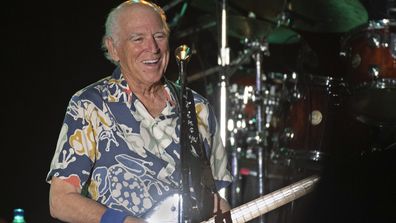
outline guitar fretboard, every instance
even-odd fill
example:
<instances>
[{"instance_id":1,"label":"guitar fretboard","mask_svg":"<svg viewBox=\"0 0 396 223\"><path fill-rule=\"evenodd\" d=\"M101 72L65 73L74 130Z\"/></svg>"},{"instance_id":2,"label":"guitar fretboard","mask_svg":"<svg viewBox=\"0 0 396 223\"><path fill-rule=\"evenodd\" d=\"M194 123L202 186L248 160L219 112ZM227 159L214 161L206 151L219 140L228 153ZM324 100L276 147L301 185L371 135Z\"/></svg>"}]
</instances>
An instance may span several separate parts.
<instances>
[{"instance_id":1,"label":"guitar fretboard","mask_svg":"<svg viewBox=\"0 0 396 223\"><path fill-rule=\"evenodd\" d=\"M290 202L297 199L306 194L312 190L315 183L319 180L319 176L311 176L290 185L258 198L238 207L233 209L230 211L232 220L235 223L243 223L258 217L266 213ZM215 219L212 218L205 222L210 223L215 223Z\"/></svg>"}]
</instances>

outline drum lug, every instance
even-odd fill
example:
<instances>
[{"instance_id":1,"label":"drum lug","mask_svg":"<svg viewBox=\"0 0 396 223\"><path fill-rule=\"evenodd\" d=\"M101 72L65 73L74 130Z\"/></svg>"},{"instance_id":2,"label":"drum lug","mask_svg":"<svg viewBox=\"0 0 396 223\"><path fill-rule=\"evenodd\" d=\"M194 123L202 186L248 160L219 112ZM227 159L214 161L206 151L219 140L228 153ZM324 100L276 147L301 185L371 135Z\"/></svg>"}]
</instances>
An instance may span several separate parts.
<instances>
[{"instance_id":1,"label":"drum lug","mask_svg":"<svg viewBox=\"0 0 396 223\"><path fill-rule=\"evenodd\" d=\"M372 34L371 36L370 34L369 40L368 42L370 47L375 48L380 48L381 44L381 36L380 38L379 34Z\"/></svg>"},{"instance_id":2,"label":"drum lug","mask_svg":"<svg viewBox=\"0 0 396 223\"><path fill-rule=\"evenodd\" d=\"M392 56L392 58L394 58L395 60L396 56L396 34L392 33L390 35L390 45L389 49Z\"/></svg>"},{"instance_id":3,"label":"drum lug","mask_svg":"<svg viewBox=\"0 0 396 223\"><path fill-rule=\"evenodd\" d=\"M292 128L288 127L286 128L285 128L280 137L283 143L287 145L294 139L295 135L295 134Z\"/></svg>"},{"instance_id":4,"label":"drum lug","mask_svg":"<svg viewBox=\"0 0 396 223\"><path fill-rule=\"evenodd\" d=\"M375 80L379 78L380 72L380 68L376 65L373 65L369 66L368 72L370 76L371 77Z\"/></svg>"}]
</instances>

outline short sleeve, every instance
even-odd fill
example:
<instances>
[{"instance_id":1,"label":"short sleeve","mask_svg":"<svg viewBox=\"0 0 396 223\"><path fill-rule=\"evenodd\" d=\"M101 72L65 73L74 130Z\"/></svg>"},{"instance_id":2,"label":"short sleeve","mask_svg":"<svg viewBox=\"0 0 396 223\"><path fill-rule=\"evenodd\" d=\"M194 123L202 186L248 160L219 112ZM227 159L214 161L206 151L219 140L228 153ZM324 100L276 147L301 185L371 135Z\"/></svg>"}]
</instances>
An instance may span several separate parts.
<instances>
[{"instance_id":1,"label":"short sleeve","mask_svg":"<svg viewBox=\"0 0 396 223\"><path fill-rule=\"evenodd\" d=\"M90 119L91 117L87 108L90 104L90 102L86 100L81 100L78 95L74 95L71 99L68 105L60 133L58 139L55 152L51 163L50 170L46 177L47 183L51 181L52 175L66 180L76 186L81 187L88 179L91 168L96 155L96 142L94 134L94 127Z\"/></svg>"}]
</instances>

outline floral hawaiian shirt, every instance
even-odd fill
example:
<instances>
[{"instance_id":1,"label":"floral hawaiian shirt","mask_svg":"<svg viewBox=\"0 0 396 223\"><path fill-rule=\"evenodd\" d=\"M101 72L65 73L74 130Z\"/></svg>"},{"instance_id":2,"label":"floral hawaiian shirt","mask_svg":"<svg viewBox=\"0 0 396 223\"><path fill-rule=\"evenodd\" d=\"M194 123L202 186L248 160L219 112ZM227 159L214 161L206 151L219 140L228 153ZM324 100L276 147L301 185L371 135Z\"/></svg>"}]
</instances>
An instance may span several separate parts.
<instances>
[{"instance_id":1,"label":"floral hawaiian shirt","mask_svg":"<svg viewBox=\"0 0 396 223\"><path fill-rule=\"evenodd\" d=\"M56 148L47 178L49 184L52 176L57 176L81 188L91 176L88 192L91 198L111 208L121 210L138 217L143 215L158 202L175 192L180 185L180 173L179 114L174 102L176 101L169 88L165 85L169 99L166 106L158 117L154 118L150 115L144 106L129 88L118 67L112 75L101 80L79 91L73 95L68 105ZM208 101L198 94L193 92L198 122L198 126L211 166L217 189L227 186L232 181L228 166L227 155L220 139L219 130L214 112Z\"/></svg>"}]
</instances>

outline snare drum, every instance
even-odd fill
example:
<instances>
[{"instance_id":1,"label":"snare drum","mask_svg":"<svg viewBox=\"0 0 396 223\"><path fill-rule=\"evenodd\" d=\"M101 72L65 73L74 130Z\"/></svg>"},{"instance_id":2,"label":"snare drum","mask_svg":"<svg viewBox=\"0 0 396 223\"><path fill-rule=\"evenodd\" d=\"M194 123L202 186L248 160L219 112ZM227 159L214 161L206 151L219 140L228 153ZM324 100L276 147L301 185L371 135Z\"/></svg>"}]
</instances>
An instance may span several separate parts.
<instances>
[{"instance_id":1,"label":"snare drum","mask_svg":"<svg viewBox=\"0 0 396 223\"><path fill-rule=\"evenodd\" d=\"M348 102L349 109L357 119L365 123L377 125L392 125L396 124L396 51L396 34L395 25L387 20L370 21L368 25L348 34L344 39L342 52L345 56L347 69L345 78L351 90L351 95Z\"/></svg>"}]
</instances>

